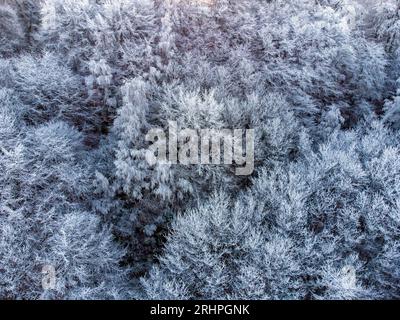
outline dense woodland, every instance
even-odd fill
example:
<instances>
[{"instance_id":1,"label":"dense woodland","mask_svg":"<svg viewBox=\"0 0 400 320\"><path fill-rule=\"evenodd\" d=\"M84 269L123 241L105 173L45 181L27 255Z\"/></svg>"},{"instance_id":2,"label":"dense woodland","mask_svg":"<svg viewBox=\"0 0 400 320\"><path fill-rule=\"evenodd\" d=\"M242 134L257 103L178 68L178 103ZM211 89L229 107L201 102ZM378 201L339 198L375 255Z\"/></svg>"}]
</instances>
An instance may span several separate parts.
<instances>
[{"instance_id":1,"label":"dense woodland","mask_svg":"<svg viewBox=\"0 0 400 320\"><path fill-rule=\"evenodd\" d=\"M400 0L58 0L2 0L0 4L0 299L400 299ZM236 176L233 166L150 165L145 159L146 133L153 127L166 127L169 121L176 121L181 128L255 128L255 172L250 176ZM43 266L54 266L57 275L54 288L43 288Z\"/></svg>"}]
</instances>

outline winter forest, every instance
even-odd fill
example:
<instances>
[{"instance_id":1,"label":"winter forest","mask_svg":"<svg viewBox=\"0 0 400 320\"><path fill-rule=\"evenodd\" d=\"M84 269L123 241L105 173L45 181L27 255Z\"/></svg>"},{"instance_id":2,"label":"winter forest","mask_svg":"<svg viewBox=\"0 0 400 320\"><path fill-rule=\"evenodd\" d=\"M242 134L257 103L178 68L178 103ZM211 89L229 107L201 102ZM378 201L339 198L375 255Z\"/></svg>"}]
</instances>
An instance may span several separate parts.
<instances>
[{"instance_id":1,"label":"winter forest","mask_svg":"<svg viewBox=\"0 0 400 320\"><path fill-rule=\"evenodd\" d=\"M64 299L195 300L212 299L275 300L400 299L400 0L11 0L0 0L0 299ZM146 159L147 133L151 128L166 128L172 120L181 128L254 129L254 172L250 175L235 175L236 162L231 165L150 164Z\"/></svg>"}]
</instances>

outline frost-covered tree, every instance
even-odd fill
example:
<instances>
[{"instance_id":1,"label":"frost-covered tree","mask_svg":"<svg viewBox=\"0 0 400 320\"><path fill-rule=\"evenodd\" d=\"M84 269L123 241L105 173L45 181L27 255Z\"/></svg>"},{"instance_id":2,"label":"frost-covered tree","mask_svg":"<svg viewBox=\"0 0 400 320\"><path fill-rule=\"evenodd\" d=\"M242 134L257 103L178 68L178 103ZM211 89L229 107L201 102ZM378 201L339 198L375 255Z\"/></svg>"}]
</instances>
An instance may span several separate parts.
<instances>
[{"instance_id":1,"label":"frost-covered tree","mask_svg":"<svg viewBox=\"0 0 400 320\"><path fill-rule=\"evenodd\" d=\"M144 1L120 0L114 1L108 0L103 2L101 9L97 14L92 23L93 28L96 30L95 36L96 44L96 55L104 59L112 65L117 84L118 79L137 76L149 71L150 65L152 62L152 47L158 32L158 28L154 8L153 1L148 0Z\"/></svg>"},{"instance_id":2,"label":"frost-covered tree","mask_svg":"<svg viewBox=\"0 0 400 320\"><path fill-rule=\"evenodd\" d=\"M18 0L14 1L10 1L15 7L17 11L18 16L22 24L26 43L27 47L32 46L33 49L36 41L37 41L38 33L41 23L41 10L42 0Z\"/></svg>"},{"instance_id":3,"label":"frost-covered tree","mask_svg":"<svg viewBox=\"0 0 400 320\"><path fill-rule=\"evenodd\" d=\"M400 21L399 17L400 11L400 2L397 0L389 0L387 1L380 1L377 3L371 4L372 9L369 10L366 19L368 23L367 25L373 39L377 40L383 44L387 52L389 60L387 71L389 82L386 90L387 92L386 98L396 94L396 81L400 76Z\"/></svg>"},{"instance_id":4,"label":"frost-covered tree","mask_svg":"<svg viewBox=\"0 0 400 320\"><path fill-rule=\"evenodd\" d=\"M1 59L0 57L0 84L2 88L7 88L11 89L12 87L11 73L12 65L9 59Z\"/></svg>"},{"instance_id":5,"label":"frost-covered tree","mask_svg":"<svg viewBox=\"0 0 400 320\"><path fill-rule=\"evenodd\" d=\"M218 97L218 91L208 91L192 90L182 85L168 85L152 88L152 83L139 79L133 79L123 87L124 102L114 123L111 146L115 155L109 153L107 161L114 160L113 164L106 166L107 171L101 170L97 173L100 190L112 200L118 202L119 210L116 204L103 204L98 209L103 213L116 217L118 226L125 238L133 236L134 246L148 245L154 248L154 242L170 218L170 212L178 210L194 200L196 196L210 194L221 186L225 186L232 192L249 183L249 177L236 176L236 165L224 165L218 166L157 163L149 164L147 156L150 144L145 137L150 129L159 128L168 134L172 122L177 124L176 130L192 129L201 135L201 129L230 130L241 128L250 128L256 130L255 143L263 147L255 149L255 168L268 165L274 161L288 161L295 156L298 137L298 125L283 96L271 94L263 97L255 93L244 100L232 99L224 101ZM225 137L233 140L233 133ZM142 253L148 251L135 249ZM138 241L142 236L146 240ZM288 127L282 131L283 125Z\"/></svg>"},{"instance_id":6,"label":"frost-covered tree","mask_svg":"<svg viewBox=\"0 0 400 320\"><path fill-rule=\"evenodd\" d=\"M384 117L384 121L393 126L396 130L400 130L400 89L398 89L396 95L386 101L384 107L385 113ZM400 85L400 77L397 83L398 88Z\"/></svg>"},{"instance_id":7,"label":"frost-covered tree","mask_svg":"<svg viewBox=\"0 0 400 320\"><path fill-rule=\"evenodd\" d=\"M179 299L399 299L400 268L399 223L399 81L400 75L399 0L147 0L0 0L0 299L99 299L118 298ZM192 137L168 132L190 129L200 137L204 129L212 130L210 139L224 138L238 144L238 137L231 134L233 129L254 129L254 170L251 176L236 175L241 159L225 165L195 165L196 151L188 147ZM149 149L158 138L148 133L154 128L184 145L166 149L166 157L176 156L179 164L148 161L156 154L163 156L162 148L150 155ZM228 152L221 143L221 156Z\"/></svg>"},{"instance_id":8,"label":"frost-covered tree","mask_svg":"<svg viewBox=\"0 0 400 320\"><path fill-rule=\"evenodd\" d=\"M23 33L23 29L21 25L17 15L15 11L11 6L0 3L0 57L9 57L18 52L24 45Z\"/></svg>"},{"instance_id":9,"label":"frost-covered tree","mask_svg":"<svg viewBox=\"0 0 400 320\"><path fill-rule=\"evenodd\" d=\"M87 62L94 53L95 41L95 30L91 23L100 8L100 1L92 0L84 0L80 1L70 0L45 0L42 9L42 29L41 27L42 41L46 48L60 54L69 66L78 71L82 72L86 70L85 62Z\"/></svg>"},{"instance_id":10,"label":"frost-covered tree","mask_svg":"<svg viewBox=\"0 0 400 320\"><path fill-rule=\"evenodd\" d=\"M45 122L51 120L66 120L81 126L86 120L91 121L88 117L90 111L94 114L96 110L88 110L88 106L85 103L85 97L86 93L82 84L82 80L71 71L71 69L61 63L55 55L50 53L46 53L42 56L25 55L15 60L13 79L16 90L21 100L26 104L30 105L31 109L28 116L28 121L35 124Z\"/></svg>"},{"instance_id":11,"label":"frost-covered tree","mask_svg":"<svg viewBox=\"0 0 400 320\"><path fill-rule=\"evenodd\" d=\"M35 128L22 129L16 113L11 110L3 110L4 102L2 94L0 120L3 133L0 139L0 169L1 173L0 212L0 284L0 299L76 299L117 298L127 294L129 290L122 291L122 283L125 271L119 268L119 262L124 253L114 242L112 234L96 215L87 211L82 201L87 195L89 188L87 170L82 165L82 151L81 134L62 122L49 123ZM49 267L53 268L55 277L53 286L49 288L42 285L46 280L44 272Z\"/></svg>"},{"instance_id":12,"label":"frost-covered tree","mask_svg":"<svg viewBox=\"0 0 400 320\"><path fill-rule=\"evenodd\" d=\"M313 152L307 140L303 139L301 160L286 166L277 166L272 170L266 170L254 183L251 189L237 197L235 201L227 200L226 195L218 196L197 208L176 217L163 254L147 278L142 280L147 298L156 299L326 299L398 298L398 271L395 265L399 255L399 249L396 231L399 225L398 213L398 155L397 136L378 123L373 123L370 129L345 133L338 131L333 132L326 143Z\"/></svg>"},{"instance_id":13,"label":"frost-covered tree","mask_svg":"<svg viewBox=\"0 0 400 320\"><path fill-rule=\"evenodd\" d=\"M263 212L257 208L257 203L247 201L243 199L234 205L226 195L218 195L198 209L188 212L183 216L179 216L173 224L173 232L168 241L163 255L160 259L161 267L156 267L151 270L149 279L143 281L148 299L264 299L301 298L300 283L300 267L296 264L294 244L285 235L281 236L273 235L267 237L264 222L265 218Z\"/></svg>"},{"instance_id":14,"label":"frost-covered tree","mask_svg":"<svg viewBox=\"0 0 400 320\"><path fill-rule=\"evenodd\" d=\"M381 93L386 81L385 69L386 57L382 46L370 42L359 32L356 16L358 6L353 2L347 1L335 7L325 3L319 4L314 1L246 1L234 2L221 0L205 6L195 2L179 1L173 3L173 23L172 27L176 48L174 55L175 64L169 69L175 72L176 77L185 78L186 83L193 83L208 88L218 85L224 88L227 96L246 96L259 84L263 84L266 91L277 90L285 93L290 92L288 99L296 111L309 128L318 123L321 114L327 111L326 106L332 104L339 105L346 122L345 126L351 126L362 116L367 116L375 108L375 101L381 99ZM368 108L356 110L362 100L371 105Z\"/></svg>"},{"instance_id":15,"label":"frost-covered tree","mask_svg":"<svg viewBox=\"0 0 400 320\"><path fill-rule=\"evenodd\" d=\"M400 23L399 19L400 9L400 2L397 0L389 0L387 1L379 1L376 5L375 9L376 11L374 16L375 20L376 30L378 37L384 41L389 51L394 51L398 49L400 44Z\"/></svg>"}]
</instances>

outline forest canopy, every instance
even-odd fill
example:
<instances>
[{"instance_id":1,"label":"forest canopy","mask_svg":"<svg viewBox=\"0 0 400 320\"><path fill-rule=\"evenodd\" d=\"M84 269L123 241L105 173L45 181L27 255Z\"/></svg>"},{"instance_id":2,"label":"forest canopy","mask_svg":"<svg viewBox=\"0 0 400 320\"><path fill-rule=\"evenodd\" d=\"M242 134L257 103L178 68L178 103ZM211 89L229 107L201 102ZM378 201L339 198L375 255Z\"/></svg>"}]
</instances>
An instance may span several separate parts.
<instances>
[{"instance_id":1,"label":"forest canopy","mask_svg":"<svg viewBox=\"0 0 400 320\"><path fill-rule=\"evenodd\" d=\"M251 300L316 299L399 299L400 295L400 0L319 0L1 0L0 5L0 299L246 299ZM227 164L214 165L171 163L151 163L147 162L148 132L152 129L167 129L172 122L181 130L254 130L254 151L251 175L237 175L238 157Z\"/></svg>"}]
</instances>

